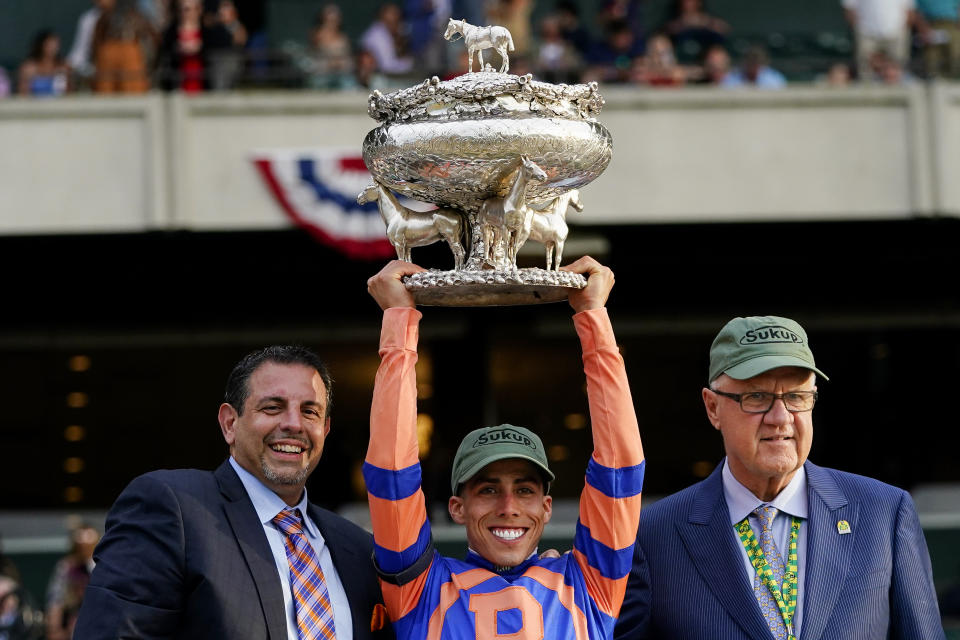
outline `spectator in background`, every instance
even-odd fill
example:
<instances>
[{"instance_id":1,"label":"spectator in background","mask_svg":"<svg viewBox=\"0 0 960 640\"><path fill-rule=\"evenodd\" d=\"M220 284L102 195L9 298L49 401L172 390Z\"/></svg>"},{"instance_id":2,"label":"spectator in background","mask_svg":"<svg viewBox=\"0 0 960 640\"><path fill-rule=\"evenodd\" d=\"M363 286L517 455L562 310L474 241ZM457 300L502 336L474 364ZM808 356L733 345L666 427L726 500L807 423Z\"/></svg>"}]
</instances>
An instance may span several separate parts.
<instances>
[{"instance_id":1,"label":"spectator in background","mask_svg":"<svg viewBox=\"0 0 960 640\"><path fill-rule=\"evenodd\" d=\"M665 27L665 31L670 37L680 60L690 62L701 58L709 47L719 44L724 44L729 30L729 25L721 19L708 14L702 0L675 0L672 9L672 15Z\"/></svg>"},{"instance_id":2,"label":"spectator in background","mask_svg":"<svg viewBox=\"0 0 960 640\"><path fill-rule=\"evenodd\" d=\"M871 78L871 56L878 50L882 51L902 68L909 64L910 38L910 28L916 21L914 0L841 0L845 15L853 30L856 42L856 63L860 81Z\"/></svg>"},{"instance_id":3,"label":"spectator in background","mask_svg":"<svg viewBox=\"0 0 960 640\"><path fill-rule=\"evenodd\" d=\"M682 86L687 82L687 72L678 64L671 41L666 35L659 33L652 36L648 39L645 55L636 60L634 79L635 83L653 86L669 87Z\"/></svg>"},{"instance_id":4,"label":"spectator in background","mask_svg":"<svg viewBox=\"0 0 960 640\"><path fill-rule=\"evenodd\" d=\"M486 17L485 4L485 0L451 0L451 17L458 19L464 19L471 24L478 25L483 24Z\"/></svg>"},{"instance_id":5,"label":"spectator in background","mask_svg":"<svg viewBox=\"0 0 960 640\"><path fill-rule=\"evenodd\" d=\"M592 40L586 28L582 25L577 4L571 0L561 0L556 4L555 14L559 21L562 36L577 52L581 58L585 58L589 52L592 45Z\"/></svg>"},{"instance_id":6,"label":"spectator in background","mask_svg":"<svg viewBox=\"0 0 960 640\"><path fill-rule=\"evenodd\" d=\"M7 71L2 67L0 67L0 98L7 97L10 93L11 89L10 80Z\"/></svg>"},{"instance_id":7,"label":"spectator in background","mask_svg":"<svg viewBox=\"0 0 960 640\"><path fill-rule=\"evenodd\" d=\"M137 8L137 0L104 0L102 13L95 27L93 42L93 56L96 66L93 88L97 93L145 93L150 87L146 61L148 57L144 52L143 46L149 46L151 51L157 47L158 35L149 21Z\"/></svg>"},{"instance_id":8,"label":"spectator in background","mask_svg":"<svg viewBox=\"0 0 960 640\"><path fill-rule=\"evenodd\" d=\"M213 11L205 22L205 46L208 87L213 90L225 90L234 88L242 75L244 67L244 47L247 42L248 32L240 20L233 0L218 0Z\"/></svg>"},{"instance_id":9,"label":"spectator in background","mask_svg":"<svg viewBox=\"0 0 960 640\"><path fill-rule=\"evenodd\" d=\"M540 22L540 42L537 53L535 63L537 74L545 82L574 84L579 81L579 75L582 63L577 51L570 42L563 37L560 17L556 15L548 15Z\"/></svg>"},{"instance_id":10,"label":"spectator in background","mask_svg":"<svg viewBox=\"0 0 960 640\"><path fill-rule=\"evenodd\" d=\"M954 78L960 77L960 8L960 0L917 0L917 21L923 45L923 54L924 72L927 77L935 77L943 75Z\"/></svg>"},{"instance_id":11,"label":"spectator in background","mask_svg":"<svg viewBox=\"0 0 960 640\"><path fill-rule=\"evenodd\" d=\"M203 91L205 84L204 38L208 31L202 24L202 6L200 0L177 0L174 17L163 36L160 47L160 58L161 80L164 88L168 90L178 88L188 93L195 93Z\"/></svg>"},{"instance_id":12,"label":"spectator in background","mask_svg":"<svg viewBox=\"0 0 960 640\"><path fill-rule=\"evenodd\" d=\"M441 37L451 17L451 5L449 0L406 0L404 4L404 17L409 29L409 37L410 51L415 59L415 65L428 76L443 72L447 66L448 43Z\"/></svg>"},{"instance_id":13,"label":"spectator in background","mask_svg":"<svg viewBox=\"0 0 960 640\"><path fill-rule=\"evenodd\" d=\"M94 32L100 16L105 9L112 4L111 0L93 0L92 7L83 12L78 20L74 39L69 53L66 59L68 64L80 82L87 84L92 80L95 70L92 56Z\"/></svg>"},{"instance_id":14,"label":"spectator in background","mask_svg":"<svg viewBox=\"0 0 960 640\"><path fill-rule=\"evenodd\" d=\"M723 45L716 44L708 48L703 56L702 73L699 79L701 83L713 86L723 86L731 69L731 61L730 56L726 49Z\"/></svg>"},{"instance_id":15,"label":"spectator in background","mask_svg":"<svg viewBox=\"0 0 960 640\"><path fill-rule=\"evenodd\" d=\"M865 80L892 86L904 85L914 82L914 77L910 74L894 59L883 51L879 50L872 54L869 62L870 66L870 74Z\"/></svg>"},{"instance_id":16,"label":"spectator in background","mask_svg":"<svg viewBox=\"0 0 960 640\"><path fill-rule=\"evenodd\" d=\"M2 540L0 538L0 640L12 640L11 631L16 625L20 610L19 589L20 574L13 562L3 553Z\"/></svg>"},{"instance_id":17,"label":"spectator in background","mask_svg":"<svg viewBox=\"0 0 960 640\"><path fill-rule=\"evenodd\" d=\"M408 45L401 11L398 5L392 3L388 3L381 6L377 20L368 27L361 37L361 47L372 55L380 72L390 75L400 75L410 73L413 69L413 59L408 54Z\"/></svg>"},{"instance_id":18,"label":"spectator in background","mask_svg":"<svg viewBox=\"0 0 960 640\"><path fill-rule=\"evenodd\" d=\"M605 40L597 45L592 51L589 60L589 67L584 75L585 81L595 81L611 83L622 83L631 81L631 77L635 60L643 54L642 40L639 40L625 20L611 24Z\"/></svg>"},{"instance_id":19,"label":"spectator in background","mask_svg":"<svg viewBox=\"0 0 960 640\"><path fill-rule=\"evenodd\" d=\"M12 632L16 624L19 616L20 603L18 590L19 586L17 582L8 576L0 575L0 640L16 640Z\"/></svg>"},{"instance_id":20,"label":"spectator in background","mask_svg":"<svg viewBox=\"0 0 960 640\"><path fill-rule=\"evenodd\" d=\"M15 564L4 551L2 537L0 537L0 576L5 576L17 582L20 580L20 573Z\"/></svg>"},{"instance_id":21,"label":"spectator in background","mask_svg":"<svg viewBox=\"0 0 960 640\"><path fill-rule=\"evenodd\" d=\"M637 47L641 52L644 48L644 38L645 32L642 17L642 0L604 0L597 16L597 24L604 33L609 33L625 24L633 34Z\"/></svg>"},{"instance_id":22,"label":"spectator in background","mask_svg":"<svg viewBox=\"0 0 960 640\"><path fill-rule=\"evenodd\" d=\"M529 58L532 53L532 34L531 15L534 4L532 0L491 0L487 14L487 24L502 26L510 31L515 48L514 52L510 56L512 65L514 56L518 58Z\"/></svg>"},{"instance_id":23,"label":"spectator in background","mask_svg":"<svg viewBox=\"0 0 960 640\"><path fill-rule=\"evenodd\" d=\"M353 74L355 66L349 38L342 31L342 15L338 5L330 3L321 9L310 35L310 46L308 54L310 61L310 86L317 88L327 88L336 89L347 88L355 85Z\"/></svg>"},{"instance_id":24,"label":"spectator in background","mask_svg":"<svg viewBox=\"0 0 960 640\"><path fill-rule=\"evenodd\" d=\"M57 562L50 580L47 591L46 623L47 631L47 640L69 640L73 634L73 630L87 584L94 566L93 551L100 538L99 532L90 525L81 525L71 530L69 554Z\"/></svg>"},{"instance_id":25,"label":"spectator in background","mask_svg":"<svg viewBox=\"0 0 960 640\"><path fill-rule=\"evenodd\" d=\"M69 67L60 54L60 38L51 30L45 29L36 33L33 39L29 55L20 67L18 77L18 93L22 95L43 96L58 96L70 91Z\"/></svg>"},{"instance_id":26,"label":"spectator in background","mask_svg":"<svg viewBox=\"0 0 960 640\"><path fill-rule=\"evenodd\" d=\"M379 72L377 62L372 53L366 50L362 49L357 54L356 58L355 73L355 80L357 85L363 88L371 91L375 89L382 90L388 88L389 84L388 79L383 74Z\"/></svg>"},{"instance_id":27,"label":"spectator in background","mask_svg":"<svg viewBox=\"0 0 960 640\"><path fill-rule=\"evenodd\" d=\"M761 89L778 89L786 86L786 79L782 74L769 66L766 50L761 45L753 45L745 53L739 68L733 69L725 76L722 87L753 87Z\"/></svg>"},{"instance_id":28,"label":"spectator in background","mask_svg":"<svg viewBox=\"0 0 960 640\"><path fill-rule=\"evenodd\" d=\"M829 87L846 87L850 84L852 76L850 67L847 63L839 62L831 66L820 84L823 84Z\"/></svg>"}]
</instances>

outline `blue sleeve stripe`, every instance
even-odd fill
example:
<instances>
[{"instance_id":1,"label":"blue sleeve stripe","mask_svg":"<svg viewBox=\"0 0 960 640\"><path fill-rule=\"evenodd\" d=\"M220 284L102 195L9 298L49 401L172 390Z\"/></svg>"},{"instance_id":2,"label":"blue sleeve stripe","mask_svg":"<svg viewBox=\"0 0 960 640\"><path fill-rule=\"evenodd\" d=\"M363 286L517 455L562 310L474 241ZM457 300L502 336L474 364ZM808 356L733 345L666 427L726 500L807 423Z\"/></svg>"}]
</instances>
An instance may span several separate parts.
<instances>
[{"instance_id":1,"label":"blue sleeve stripe","mask_svg":"<svg viewBox=\"0 0 960 640\"><path fill-rule=\"evenodd\" d=\"M628 574L632 566L633 556L633 543L624 549L616 550L611 548L592 538L590 530L578 520L574 546L586 557L590 566L598 570L604 577L615 580L623 577Z\"/></svg>"},{"instance_id":2,"label":"blue sleeve stripe","mask_svg":"<svg viewBox=\"0 0 960 640\"><path fill-rule=\"evenodd\" d=\"M418 462L406 468L394 471L380 468L365 462L362 469L368 492L378 498L394 501L402 500L414 494L421 487L421 470Z\"/></svg>"},{"instance_id":3,"label":"blue sleeve stripe","mask_svg":"<svg viewBox=\"0 0 960 640\"><path fill-rule=\"evenodd\" d=\"M430 546L431 532L428 519L422 527L415 543L400 552L393 551L376 544L374 545L375 557L380 571L389 574L396 574L413 565Z\"/></svg>"},{"instance_id":4,"label":"blue sleeve stripe","mask_svg":"<svg viewBox=\"0 0 960 640\"><path fill-rule=\"evenodd\" d=\"M593 487L605 495L612 498L627 498L641 493L643 484L645 469L645 461L635 466L616 468L607 467L597 463L592 457L589 461L586 477L588 483Z\"/></svg>"}]
</instances>

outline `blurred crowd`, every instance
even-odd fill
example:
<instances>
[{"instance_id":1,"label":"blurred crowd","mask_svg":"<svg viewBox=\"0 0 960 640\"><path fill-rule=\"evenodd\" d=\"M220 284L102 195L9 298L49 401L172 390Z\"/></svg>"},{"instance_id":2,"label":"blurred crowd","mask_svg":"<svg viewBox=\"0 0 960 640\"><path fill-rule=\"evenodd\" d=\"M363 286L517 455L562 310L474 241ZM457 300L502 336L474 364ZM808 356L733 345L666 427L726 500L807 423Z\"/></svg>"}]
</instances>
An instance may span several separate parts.
<instances>
[{"instance_id":1,"label":"blurred crowd","mask_svg":"<svg viewBox=\"0 0 960 640\"><path fill-rule=\"evenodd\" d=\"M90 91L98 93L142 93L155 87L193 92L234 88L246 70L248 34L233 0L93 0L90 8L79 16L69 52L65 52L60 36L50 29L42 29L33 36L28 54L14 76L6 78L7 90L23 95L54 96L77 91ZM0 94L3 90L4 79L0 77Z\"/></svg>"},{"instance_id":2,"label":"blurred crowd","mask_svg":"<svg viewBox=\"0 0 960 640\"><path fill-rule=\"evenodd\" d=\"M786 86L786 76L776 68L762 42L732 48L731 35L736 26L710 11L706 0L673 0L667 18L657 25L644 24L644 0L598 0L596 11L582 16L586 2L557 0L534 20L534 0L412 0L383 4L356 38L345 33L341 5L319 3L315 19L300 39L270 44L261 29L251 33L235 0L93 0L91 8L79 16L69 52L65 53L59 36L49 29L37 33L19 69L7 73L0 69L0 93L46 96L76 91L139 93L154 88L192 92L262 86L294 86L329 90L403 87L433 74L446 79L466 71L466 53L462 42L446 42L442 36L450 18L464 19L472 25L505 25L512 34L515 50L510 55L511 74L531 73L545 81L570 83L587 81L657 87L693 85L774 88ZM854 46L849 57L821 71L820 82L831 85L865 82L901 84L932 77L960 77L960 0L836 0L848 21Z\"/></svg>"},{"instance_id":3,"label":"blurred crowd","mask_svg":"<svg viewBox=\"0 0 960 640\"><path fill-rule=\"evenodd\" d=\"M68 552L58 560L48 581L45 602L41 604L36 603L22 583L22 577L18 568L4 553L0 545L0 640L70 640L73 635L73 629L94 564L93 551L101 536L97 529L84 523L79 523L70 530Z\"/></svg>"}]
</instances>

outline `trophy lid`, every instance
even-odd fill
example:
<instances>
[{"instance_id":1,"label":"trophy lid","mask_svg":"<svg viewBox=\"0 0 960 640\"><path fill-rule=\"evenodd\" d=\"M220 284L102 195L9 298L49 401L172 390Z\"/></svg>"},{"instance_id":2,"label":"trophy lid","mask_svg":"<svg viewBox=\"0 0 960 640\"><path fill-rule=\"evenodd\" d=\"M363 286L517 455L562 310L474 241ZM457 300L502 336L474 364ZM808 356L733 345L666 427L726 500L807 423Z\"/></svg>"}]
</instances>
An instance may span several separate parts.
<instances>
[{"instance_id":1,"label":"trophy lid","mask_svg":"<svg viewBox=\"0 0 960 640\"><path fill-rule=\"evenodd\" d=\"M535 116L594 121L594 116L601 111L604 101L595 82L574 85L554 84L533 80L531 73L523 76L493 72L476 72L441 81L435 75L417 85L385 94L375 90L371 95L368 104L368 114L380 123L411 122L430 120L452 120L465 118Z\"/></svg>"}]
</instances>

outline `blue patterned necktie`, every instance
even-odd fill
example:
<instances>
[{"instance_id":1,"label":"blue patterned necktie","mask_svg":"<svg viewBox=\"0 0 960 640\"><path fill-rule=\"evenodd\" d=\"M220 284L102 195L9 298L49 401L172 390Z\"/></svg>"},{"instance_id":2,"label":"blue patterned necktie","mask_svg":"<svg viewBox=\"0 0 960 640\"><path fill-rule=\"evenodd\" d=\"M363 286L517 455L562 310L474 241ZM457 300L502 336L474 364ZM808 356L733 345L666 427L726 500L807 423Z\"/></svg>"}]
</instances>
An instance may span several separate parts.
<instances>
[{"instance_id":1,"label":"blue patterned necktie","mask_svg":"<svg viewBox=\"0 0 960 640\"><path fill-rule=\"evenodd\" d=\"M332 606L320 562L303 531L303 521L299 510L287 508L279 512L272 520L284 535L284 545L290 569L290 581L294 599L299 636L300 640L335 640L335 632Z\"/></svg>"},{"instance_id":2,"label":"blue patterned necktie","mask_svg":"<svg viewBox=\"0 0 960 640\"><path fill-rule=\"evenodd\" d=\"M758 507L754 512L760 524L759 540L766 560L772 572L775 583L779 585L783 583L785 568L784 561L773 539L772 525L778 511L774 506ZM759 574L755 574L754 583L754 591L759 602L762 613L767 622L773 636L778 640L786 640L788 636L781 612L769 589L761 579Z\"/></svg>"}]
</instances>

